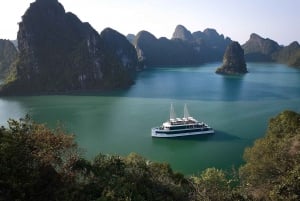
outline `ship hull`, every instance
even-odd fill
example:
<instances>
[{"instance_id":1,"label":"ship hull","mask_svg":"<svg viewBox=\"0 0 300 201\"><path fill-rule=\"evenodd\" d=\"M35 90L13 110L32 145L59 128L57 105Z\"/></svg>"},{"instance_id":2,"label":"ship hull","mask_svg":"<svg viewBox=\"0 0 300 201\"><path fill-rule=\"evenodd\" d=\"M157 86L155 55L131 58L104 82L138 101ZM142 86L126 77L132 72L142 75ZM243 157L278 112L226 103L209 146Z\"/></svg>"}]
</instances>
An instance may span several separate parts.
<instances>
[{"instance_id":1,"label":"ship hull","mask_svg":"<svg viewBox=\"0 0 300 201\"><path fill-rule=\"evenodd\" d=\"M187 136L200 135L213 134L214 132L214 130L210 128L208 129L203 129L185 130L176 130L168 131L162 130L158 128L152 128L151 132L151 136L154 137L165 138L180 137Z\"/></svg>"}]
</instances>

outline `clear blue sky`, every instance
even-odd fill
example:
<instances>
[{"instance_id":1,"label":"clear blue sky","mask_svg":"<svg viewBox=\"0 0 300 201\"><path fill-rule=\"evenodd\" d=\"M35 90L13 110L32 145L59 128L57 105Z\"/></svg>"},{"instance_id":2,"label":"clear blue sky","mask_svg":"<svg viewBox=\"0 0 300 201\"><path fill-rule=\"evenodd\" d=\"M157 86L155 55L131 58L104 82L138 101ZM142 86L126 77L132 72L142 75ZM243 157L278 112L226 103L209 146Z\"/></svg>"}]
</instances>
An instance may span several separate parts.
<instances>
[{"instance_id":1,"label":"clear blue sky","mask_svg":"<svg viewBox=\"0 0 300 201\"><path fill-rule=\"evenodd\" d=\"M84 22L89 22L100 33L104 28L110 27L125 35L129 33L137 34L140 30L146 30L152 33L157 37L165 36L170 39L177 24L183 25L192 32L197 31L202 31L206 28L213 28L234 40L238 41L242 44L248 40L251 33L256 33L265 38L269 38L274 40L281 44L287 45L293 41L300 41L300 0L205 0L104 0L59 0L63 5L66 11L69 11L75 14ZM18 27L17 23L21 21L21 17L29 6L34 0L0 0L0 39L15 39L17 35Z\"/></svg>"}]
</instances>

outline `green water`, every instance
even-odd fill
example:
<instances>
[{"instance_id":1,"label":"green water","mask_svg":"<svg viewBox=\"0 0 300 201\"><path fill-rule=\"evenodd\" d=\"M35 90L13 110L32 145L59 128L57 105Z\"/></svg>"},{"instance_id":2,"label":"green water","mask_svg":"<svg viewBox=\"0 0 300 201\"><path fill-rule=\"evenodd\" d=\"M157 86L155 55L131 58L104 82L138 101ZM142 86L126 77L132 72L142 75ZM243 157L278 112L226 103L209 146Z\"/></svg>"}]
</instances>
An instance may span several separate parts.
<instances>
[{"instance_id":1,"label":"green water","mask_svg":"<svg viewBox=\"0 0 300 201\"><path fill-rule=\"evenodd\" d=\"M76 142L84 149L86 158L92 158L99 153L104 153L126 155L134 151L151 160L170 163L173 169L188 174L195 174L208 167L213 167L229 169L233 166L238 166L243 162L242 157L244 148L253 144L254 140L264 135L268 121L271 117L286 109L300 112L300 70L290 68L284 65L263 63L256 64L252 63L248 64L249 73L243 77L227 76L221 76L213 73L220 63L211 63L202 66L169 68L163 67L145 70L137 76L136 84L129 89L110 93L77 95L18 97L0 98L0 123L4 125L8 118L19 118L28 113L38 122L47 123L50 127L55 126L58 122L63 123L67 130L76 135ZM190 114L199 120L203 120L216 130L215 135L170 139L155 139L150 136L151 127L157 126L169 118L169 110L171 101L178 116L182 116L184 103L188 104Z\"/></svg>"}]
</instances>

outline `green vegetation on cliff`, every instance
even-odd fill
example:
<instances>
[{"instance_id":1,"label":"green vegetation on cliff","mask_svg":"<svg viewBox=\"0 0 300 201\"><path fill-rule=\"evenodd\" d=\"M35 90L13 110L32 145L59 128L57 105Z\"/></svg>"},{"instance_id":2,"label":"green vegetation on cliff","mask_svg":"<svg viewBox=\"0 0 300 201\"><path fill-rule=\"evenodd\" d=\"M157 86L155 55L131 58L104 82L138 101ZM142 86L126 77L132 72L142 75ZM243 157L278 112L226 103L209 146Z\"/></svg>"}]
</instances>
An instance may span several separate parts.
<instances>
[{"instance_id":1,"label":"green vegetation on cliff","mask_svg":"<svg viewBox=\"0 0 300 201\"><path fill-rule=\"evenodd\" d=\"M8 80L0 91L5 95L60 92L110 89L130 86L133 82L133 77L137 64L136 52L132 45L120 34L111 31L107 33L105 39L88 23L84 23L75 15L69 12L65 12L64 7L56 0L37 0L29 5L30 6L22 17L22 21L19 23L18 40L19 55L15 63L13 70L14 74L9 76ZM110 34L114 34L114 44L110 39ZM116 50L112 52L111 45ZM122 52L116 51L122 50Z\"/></svg>"},{"instance_id":2,"label":"green vegetation on cliff","mask_svg":"<svg viewBox=\"0 0 300 201\"><path fill-rule=\"evenodd\" d=\"M8 121L8 127L0 127L0 200L83 200L132 200L136 201L151 200L190 200L194 201L211 200L225 201L234 200L300 200L300 114L290 111L285 111L270 120L269 126L265 137L256 140L253 147L247 148L244 155L245 163L238 171L229 172L212 168L205 169L201 174L190 177L186 177L179 173L175 173L167 163L158 163L149 161L138 155L133 153L125 157L114 155L106 155L100 154L91 161L82 158L81 151L74 141L74 135L66 134L60 126L54 129L49 129L45 125L32 122L29 118Z\"/></svg>"},{"instance_id":3,"label":"green vegetation on cliff","mask_svg":"<svg viewBox=\"0 0 300 201\"><path fill-rule=\"evenodd\" d=\"M12 42L8 40L4 40L0 39L0 77L1 79L6 77L9 71L9 69L13 62L16 60L18 53L17 49L15 47Z\"/></svg>"}]
</instances>

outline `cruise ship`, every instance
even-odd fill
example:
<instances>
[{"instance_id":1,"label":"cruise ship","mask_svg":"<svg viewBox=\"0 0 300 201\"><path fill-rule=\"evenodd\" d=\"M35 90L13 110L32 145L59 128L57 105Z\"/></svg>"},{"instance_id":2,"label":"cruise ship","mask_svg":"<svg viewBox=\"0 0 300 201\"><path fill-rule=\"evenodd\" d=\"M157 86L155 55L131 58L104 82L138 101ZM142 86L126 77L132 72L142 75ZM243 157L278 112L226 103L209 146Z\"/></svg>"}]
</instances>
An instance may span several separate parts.
<instances>
[{"instance_id":1,"label":"cruise ship","mask_svg":"<svg viewBox=\"0 0 300 201\"><path fill-rule=\"evenodd\" d=\"M169 121L164 122L160 127L156 127L151 129L151 133L152 137L159 137L163 138L174 137L191 136L194 135L213 134L214 130L209 126L206 123L197 121L197 120L190 116L187 107L185 103L184 110L184 117L182 118L176 118L175 112L172 104L171 103L170 113L170 117Z\"/></svg>"}]
</instances>

